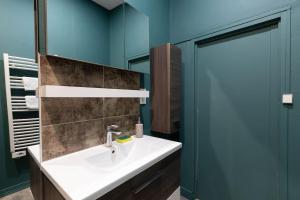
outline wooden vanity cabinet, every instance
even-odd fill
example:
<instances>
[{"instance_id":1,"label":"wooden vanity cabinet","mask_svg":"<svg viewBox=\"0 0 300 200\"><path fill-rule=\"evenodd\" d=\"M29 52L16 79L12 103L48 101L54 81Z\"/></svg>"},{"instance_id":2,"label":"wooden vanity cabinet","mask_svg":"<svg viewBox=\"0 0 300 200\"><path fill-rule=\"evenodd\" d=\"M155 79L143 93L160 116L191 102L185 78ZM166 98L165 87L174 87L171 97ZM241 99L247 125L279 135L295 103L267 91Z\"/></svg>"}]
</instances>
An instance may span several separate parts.
<instances>
[{"instance_id":1,"label":"wooden vanity cabinet","mask_svg":"<svg viewBox=\"0 0 300 200\"><path fill-rule=\"evenodd\" d=\"M43 199L42 196L42 175L43 175L41 171L39 166L38 165L35 161L29 153L29 159L30 177L30 186L32 194L35 200L38 200Z\"/></svg>"},{"instance_id":2,"label":"wooden vanity cabinet","mask_svg":"<svg viewBox=\"0 0 300 200\"><path fill-rule=\"evenodd\" d=\"M180 183L180 149L164 159L160 161L144 171L119 186L98 199L99 200L155 200L165 200L179 187ZM35 200L64 200L63 196L59 192L55 187L41 171L37 164L36 164L32 158L30 158L31 184L31 189L33 193Z\"/></svg>"},{"instance_id":3,"label":"wooden vanity cabinet","mask_svg":"<svg viewBox=\"0 0 300 200\"><path fill-rule=\"evenodd\" d=\"M65 200L64 198L59 192L56 188L42 172L39 166L35 161L29 153L29 157L30 177L30 186L32 194L35 200Z\"/></svg>"},{"instance_id":4,"label":"wooden vanity cabinet","mask_svg":"<svg viewBox=\"0 0 300 200\"><path fill-rule=\"evenodd\" d=\"M121 199L128 200L165 200L179 187L180 183L180 151L177 151L166 158L155 164L151 167L124 183L115 189L111 191L98 200L117 200Z\"/></svg>"},{"instance_id":5,"label":"wooden vanity cabinet","mask_svg":"<svg viewBox=\"0 0 300 200\"><path fill-rule=\"evenodd\" d=\"M178 132L180 127L180 116L181 78L181 49L171 44L167 44L156 48L152 48L150 52L151 74L151 130L155 132L170 134Z\"/></svg>"}]
</instances>

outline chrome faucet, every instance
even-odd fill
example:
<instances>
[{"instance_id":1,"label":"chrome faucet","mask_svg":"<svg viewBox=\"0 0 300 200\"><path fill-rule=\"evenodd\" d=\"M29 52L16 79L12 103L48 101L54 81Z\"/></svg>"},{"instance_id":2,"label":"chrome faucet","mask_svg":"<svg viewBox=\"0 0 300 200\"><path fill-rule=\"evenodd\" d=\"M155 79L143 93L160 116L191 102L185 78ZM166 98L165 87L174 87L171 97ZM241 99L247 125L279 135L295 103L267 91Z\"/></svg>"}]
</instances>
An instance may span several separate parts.
<instances>
[{"instance_id":1,"label":"chrome faucet","mask_svg":"<svg viewBox=\"0 0 300 200\"><path fill-rule=\"evenodd\" d=\"M112 131L118 128L118 126L116 125L109 125L111 126L107 126L107 139L106 146L108 147L112 147L112 134L119 135L123 132Z\"/></svg>"}]
</instances>

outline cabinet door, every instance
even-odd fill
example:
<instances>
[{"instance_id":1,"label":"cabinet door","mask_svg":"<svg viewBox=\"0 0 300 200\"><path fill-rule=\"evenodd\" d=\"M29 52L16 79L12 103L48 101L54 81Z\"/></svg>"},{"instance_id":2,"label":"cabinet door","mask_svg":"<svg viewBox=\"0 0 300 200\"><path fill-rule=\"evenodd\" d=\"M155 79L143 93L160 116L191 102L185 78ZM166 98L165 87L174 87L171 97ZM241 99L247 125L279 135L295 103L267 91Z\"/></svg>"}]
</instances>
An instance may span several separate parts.
<instances>
[{"instance_id":1,"label":"cabinet door","mask_svg":"<svg viewBox=\"0 0 300 200\"><path fill-rule=\"evenodd\" d=\"M154 132L169 134L178 133L180 126L180 99L181 82L180 78L181 68L181 49L169 43L158 47L151 49L150 57L151 71L151 86L152 90L151 95L151 105L152 103L151 112L152 116L151 125L152 123L151 130Z\"/></svg>"},{"instance_id":2,"label":"cabinet door","mask_svg":"<svg viewBox=\"0 0 300 200\"><path fill-rule=\"evenodd\" d=\"M283 118L284 108L281 102L281 97L285 82L283 74L286 69L282 61L281 36L282 31L281 22L270 25L256 27L245 33L244 31L230 36L199 44L196 53L196 86L197 98L196 102L197 108L197 138L198 166L197 189L198 197L202 200L279 200L284 183L282 178L285 162L284 157L281 157L282 146L286 132L282 131L285 127Z\"/></svg>"}]
</instances>

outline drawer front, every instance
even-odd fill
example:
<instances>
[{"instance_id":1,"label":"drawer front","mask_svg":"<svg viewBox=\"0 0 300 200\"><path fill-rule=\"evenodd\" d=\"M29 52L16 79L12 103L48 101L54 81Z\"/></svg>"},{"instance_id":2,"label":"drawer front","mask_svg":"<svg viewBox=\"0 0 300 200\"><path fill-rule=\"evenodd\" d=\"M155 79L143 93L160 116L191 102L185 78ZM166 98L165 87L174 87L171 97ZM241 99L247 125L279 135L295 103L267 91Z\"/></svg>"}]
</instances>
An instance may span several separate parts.
<instances>
[{"instance_id":1,"label":"drawer front","mask_svg":"<svg viewBox=\"0 0 300 200\"><path fill-rule=\"evenodd\" d=\"M177 151L161 161L157 163L148 169L141 173L105 195L98 200L101 200L137 200L165 200L179 187L180 183L180 151Z\"/></svg>"},{"instance_id":2,"label":"drawer front","mask_svg":"<svg viewBox=\"0 0 300 200\"><path fill-rule=\"evenodd\" d=\"M162 183L163 183L162 179L163 175L161 171L160 170L157 174L148 180L139 187L133 190L133 199L136 200L148 200L157 199L161 199L162 195Z\"/></svg>"}]
</instances>

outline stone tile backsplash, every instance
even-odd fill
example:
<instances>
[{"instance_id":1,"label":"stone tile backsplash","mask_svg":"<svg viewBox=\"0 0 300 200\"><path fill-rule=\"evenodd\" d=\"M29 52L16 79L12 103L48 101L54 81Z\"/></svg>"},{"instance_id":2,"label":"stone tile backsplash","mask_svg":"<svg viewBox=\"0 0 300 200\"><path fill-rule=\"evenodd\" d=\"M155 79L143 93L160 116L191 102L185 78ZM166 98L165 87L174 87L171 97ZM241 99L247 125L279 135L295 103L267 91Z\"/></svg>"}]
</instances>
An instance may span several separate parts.
<instances>
[{"instance_id":1,"label":"stone tile backsplash","mask_svg":"<svg viewBox=\"0 0 300 200\"><path fill-rule=\"evenodd\" d=\"M105 98L104 101L103 107L103 111L104 117L110 117L128 115L139 115L139 105L139 99L127 98Z\"/></svg>"},{"instance_id":2,"label":"stone tile backsplash","mask_svg":"<svg viewBox=\"0 0 300 200\"><path fill-rule=\"evenodd\" d=\"M49 125L73 122L78 121L90 120L94 119L103 118L103 98L42 98L41 103L43 114L41 115L42 119L42 125Z\"/></svg>"},{"instance_id":3,"label":"stone tile backsplash","mask_svg":"<svg viewBox=\"0 0 300 200\"><path fill-rule=\"evenodd\" d=\"M139 99L131 98L41 98L41 116L42 158L44 161L81 150L101 144L106 143L106 126L113 124L119 125L121 131L125 134L134 134L134 130L140 113L140 108ZM65 86L111 88L118 89L131 89L138 90L140 87L140 74L135 72L111 68L93 64L52 56L40 56L40 75L41 85L60 85Z\"/></svg>"},{"instance_id":4,"label":"stone tile backsplash","mask_svg":"<svg viewBox=\"0 0 300 200\"><path fill-rule=\"evenodd\" d=\"M41 85L54 85L67 86L90 87L96 87L103 88L103 66L100 66L88 63L52 56L48 56L46 57L40 57L40 61L41 67L40 71L41 81Z\"/></svg>"},{"instance_id":5,"label":"stone tile backsplash","mask_svg":"<svg viewBox=\"0 0 300 200\"><path fill-rule=\"evenodd\" d=\"M101 144L105 143L105 133L103 129L103 119L95 119L97 120L92 120L62 124L51 125L42 127L42 132L43 136L42 141L42 157L44 161L81 150Z\"/></svg>"},{"instance_id":6,"label":"stone tile backsplash","mask_svg":"<svg viewBox=\"0 0 300 200\"><path fill-rule=\"evenodd\" d=\"M122 89L132 89L136 90L140 89L140 74L138 73L125 70L122 70L110 68L105 68L104 71L104 86L105 88Z\"/></svg>"}]
</instances>

